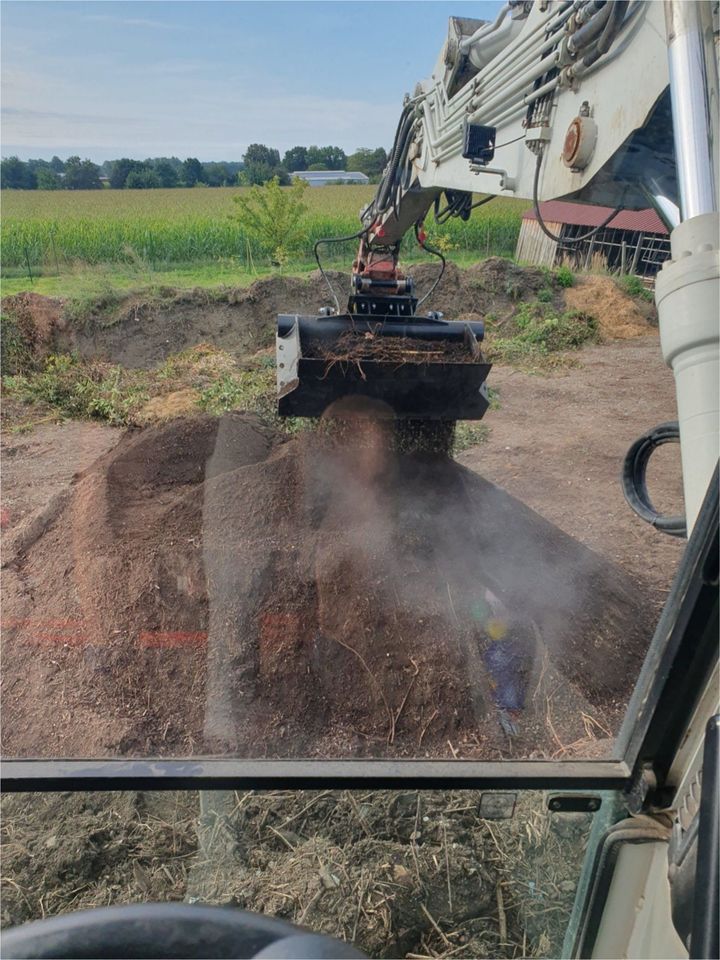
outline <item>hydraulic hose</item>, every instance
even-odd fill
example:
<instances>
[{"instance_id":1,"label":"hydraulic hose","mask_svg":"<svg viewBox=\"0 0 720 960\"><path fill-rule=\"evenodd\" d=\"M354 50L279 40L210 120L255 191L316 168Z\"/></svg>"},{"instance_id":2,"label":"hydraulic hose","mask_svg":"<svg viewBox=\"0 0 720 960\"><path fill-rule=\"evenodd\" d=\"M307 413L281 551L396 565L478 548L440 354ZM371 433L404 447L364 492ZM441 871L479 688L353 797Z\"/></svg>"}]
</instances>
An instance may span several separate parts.
<instances>
[{"instance_id":1,"label":"hydraulic hose","mask_svg":"<svg viewBox=\"0 0 720 960\"><path fill-rule=\"evenodd\" d=\"M446 259L441 251L427 244L426 239L421 232L422 226L419 221L414 228L415 236L419 246L424 250L439 258L441 262L441 267L438 275L431 287L417 303L416 307L416 311L424 302L428 300L439 284L444 274L446 266Z\"/></svg>"},{"instance_id":2,"label":"hydraulic hose","mask_svg":"<svg viewBox=\"0 0 720 960\"><path fill-rule=\"evenodd\" d=\"M542 232L551 239L572 249L573 245L589 239L596 235L600 230L604 229L623 208L622 204L617 206L602 223L583 234L570 238L563 238L559 235L553 234L546 225L540 213L539 198L539 180L544 152L540 152L537 157L533 186L533 203L535 215Z\"/></svg>"},{"instance_id":3,"label":"hydraulic hose","mask_svg":"<svg viewBox=\"0 0 720 960\"><path fill-rule=\"evenodd\" d=\"M568 38L568 51L573 54L577 53L581 49L596 39L603 30L607 23L612 11L612 3L606 3L599 11L592 16L590 20L581 27L573 34Z\"/></svg>"},{"instance_id":4,"label":"hydraulic hose","mask_svg":"<svg viewBox=\"0 0 720 960\"><path fill-rule=\"evenodd\" d=\"M584 57L582 62L585 68L589 68L603 55L608 52L622 25L628 5L628 0L613 0L611 11L604 29L595 47Z\"/></svg>"},{"instance_id":5,"label":"hydraulic hose","mask_svg":"<svg viewBox=\"0 0 720 960\"><path fill-rule=\"evenodd\" d=\"M687 537L687 524L684 516L662 516L653 506L647 489L646 478L647 465L652 454L657 447L670 442L679 442L679 425L677 420L661 424L643 434L630 447L624 459L622 471L622 488L626 500L635 513L659 531L674 537Z\"/></svg>"},{"instance_id":6,"label":"hydraulic hose","mask_svg":"<svg viewBox=\"0 0 720 960\"><path fill-rule=\"evenodd\" d=\"M390 191L395 183L397 168L405 147L414 119L413 114L414 106L408 105L403 111L397 130L390 161L373 207L373 213L377 215L381 214L388 208Z\"/></svg>"},{"instance_id":7,"label":"hydraulic hose","mask_svg":"<svg viewBox=\"0 0 720 960\"><path fill-rule=\"evenodd\" d=\"M313 252L321 275L328 288L334 302L338 315L340 312L340 307L338 298L330 280L322 266L319 254L319 246L347 242L363 237L369 231L369 227L365 227L353 235L343 237L325 238L321 238L316 241L313 248Z\"/></svg>"}]
</instances>

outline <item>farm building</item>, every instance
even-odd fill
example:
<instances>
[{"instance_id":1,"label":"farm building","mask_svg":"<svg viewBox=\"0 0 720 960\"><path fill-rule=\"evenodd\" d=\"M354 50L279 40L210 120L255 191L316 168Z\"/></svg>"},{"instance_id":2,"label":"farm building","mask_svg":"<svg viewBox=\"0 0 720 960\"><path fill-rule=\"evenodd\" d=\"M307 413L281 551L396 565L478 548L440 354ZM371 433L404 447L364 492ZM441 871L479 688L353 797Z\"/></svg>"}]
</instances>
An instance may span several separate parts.
<instances>
[{"instance_id":1,"label":"farm building","mask_svg":"<svg viewBox=\"0 0 720 960\"><path fill-rule=\"evenodd\" d=\"M586 241L573 242L575 238L602 224L612 212L610 208L555 200L540 203L540 214L545 225L552 233L561 238L560 242L550 239L541 230L533 208L524 214L515 256L519 261L540 265L552 266L566 258L573 262L576 267L584 267L601 257L608 269L654 278L662 263L670 257L670 239L668 229L654 210L621 211L603 228Z\"/></svg>"},{"instance_id":2,"label":"farm building","mask_svg":"<svg viewBox=\"0 0 720 960\"><path fill-rule=\"evenodd\" d=\"M308 182L310 186L324 186L328 184L339 183L368 184L369 180L368 176L360 172L351 172L339 170L321 170L313 171L298 171L293 173L292 176L302 179Z\"/></svg>"}]
</instances>

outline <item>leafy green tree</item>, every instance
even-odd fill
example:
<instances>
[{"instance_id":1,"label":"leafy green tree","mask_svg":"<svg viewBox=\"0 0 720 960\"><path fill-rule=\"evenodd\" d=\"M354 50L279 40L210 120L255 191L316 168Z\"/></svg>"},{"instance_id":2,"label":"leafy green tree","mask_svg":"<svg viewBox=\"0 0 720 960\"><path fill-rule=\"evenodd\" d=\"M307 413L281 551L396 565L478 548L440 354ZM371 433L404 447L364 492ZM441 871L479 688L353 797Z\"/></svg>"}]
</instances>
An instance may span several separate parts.
<instances>
[{"instance_id":1,"label":"leafy green tree","mask_svg":"<svg viewBox=\"0 0 720 960\"><path fill-rule=\"evenodd\" d=\"M182 176L182 180L185 185L189 187L195 186L199 182L204 182L205 175L203 166L197 158L188 158L183 162Z\"/></svg>"},{"instance_id":2,"label":"leafy green tree","mask_svg":"<svg viewBox=\"0 0 720 960\"><path fill-rule=\"evenodd\" d=\"M35 189L37 184L35 175L28 165L16 156L12 156L8 158L3 158L0 164L0 184L3 189Z\"/></svg>"},{"instance_id":3,"label":"leafy green tree","mask_svg":"<svg viewBox=\"0 0 720 960\"><path fill-rule=\"evenodd\" d=\"M254 185L248 194L232 197L237 209L233 217L249 239L257 243L272 259L274 263L281 265L287 261L289 255L303 238L303 218L308 208L303 201L303 195L307 187L307 182L296 179L288 189L282 188L278 177L274 177L262 186Z\"/></svg>"},{"instance_id":4,"label":"leafy green tree","mask_svg":"<svg viewBox=\"0 0 720 960\"><path fill-rule=\"evenodd\" d=\"M128 175L125 184L125 189L149 189L158 188L162 186L161 180L155 170L145 165L141 165L143 169L136 169L131 171Z\"/></svg>"},{"instance_id":5,"label":"leafy green tree","mask_svg":"<svg viewBox=\"0 0 720 960\"><path fill-rule=\"evenodd\" d=\"M241 181L247 185L263 185L273 178L274 168L262 163L246 163L241 174Z\"/></svg>"},{"instance_id":6,"label":"leafy green tree","mask_svg":"<svg viewBox=\"0 0 720 960\"><path fill-rule=\"evenodd\" d=\"M290 173L307 169L307 148L303 146L296 146L285 152L283 160L283 167Z\"/></svg>"},{"instance_id":7,"label":"leafy green tree","mask_svg":"<svg viewBox=\"0 0 720 960\"><path fill-rule=\"evenodd\" d=\"M227 185L231 183L233 178L225 163L204 163L205 181L209 186L215 187Z\"/></svg>"},{"instance_id":8,"label":"leafy green tree","mask_svg":"<svg viewBox=\"0 0 720 960\"><path fill-rule=\"evenodd\" d=\"M272 168L280 166L280 156L278 150L270 148L263 144L250 144L243 156L243 160L246 165L251 164L263 164Z\"/></svg>"},{"instance_id":9,"label":"leafy green tree","mask_svg":"<svg viewBox=\"0 0 720 960\"><path fill-rule=\"evenodd\" d=\"M56 190L61 189L63 185L62 179L50 166L38 169L36 174L37 188L41 190Z\"/></svg>"},{"instance_id":10,"label":"leafy green tree","mask_svg":"<svg viewBox=\"0 0 720 960\"><path fill-rule=\"evenodd\" d=\"M262 185L277 176L279 180L288 181L286 172L281 168L279 151L262 144L251 144L243 156L243 182L252 185Z\"/></svg>"},{"instance_id":11,"label":"leafy green tree","mask_svg":"<svg viewBox=\"0 0 720 960\"><path fill-rule=\"evenodd\" d=\"M65 168L65 163L56 155L50 160L49 164L55 173L63 173Z\"/></svg>"},{"instance_id":12,"label":"leafy green tree","mask_svg":"<svg viewBox=\"0 0 720 960\"><path fill-rule=\"evenodd\" d=\"M159 159L154 162L153 167L155 173L159 180L162 187L167 188L176 187L179 179L177 170L169 160Z\"/></svg>"},{"instance_id":13,"label":"leafy green tree","mask_svg":"<svg viewBox=\"0 0 720 960\"><path fill-rule=\"evenodd\" d=\"M140 161L127 158L122 158L113 162L111 172L109 176L109 184L112 189L121 189L125 188L127 179L131 172L142 170L144 166Z\"/></svg>"},{"instance_id":14,"label":"leafy green tree","mask_svg":"<svg viewBox=\"0 0 720 960\"><path fill-rule=\"evenodd\" d=\"M307 169L317 169L340 170L346 169L347 158L345 153L341 148L333 146L319 147L314 145L307 148Z\"/></svg>"},{"instance_id":15,"label":"leafy green tree","mask_svg":"<svg viewBox=\"0 0 720 960\"><path fill-rule=\"evenodd\" d=\"M67 159L64 180L65 189L75 190L88 189L102 189L102 184L99 178L100 174L99 167L88 159L81 161L77 155Z\"/></svg>"},{"instance_id":16,"label":"leafy green tree","mask_svg":"<svg viewBox=\"0 0 720 960\"><path fill-rule=\"evenodd\" d=\"M375 149L364 148L360 148L347 157L347 165L346 169L353 172L361 172L372 178L377 177L381 174L388 162L388 157L384 148L380 147Z\"/></svg>"}]
</instances>

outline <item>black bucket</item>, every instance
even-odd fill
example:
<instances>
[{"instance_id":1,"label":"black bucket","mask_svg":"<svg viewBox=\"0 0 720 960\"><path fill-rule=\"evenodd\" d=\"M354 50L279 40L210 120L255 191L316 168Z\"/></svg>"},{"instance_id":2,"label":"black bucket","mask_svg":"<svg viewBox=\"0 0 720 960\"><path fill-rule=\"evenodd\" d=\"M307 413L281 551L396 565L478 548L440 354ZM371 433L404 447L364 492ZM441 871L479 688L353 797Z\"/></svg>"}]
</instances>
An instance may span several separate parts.
<instances>
[{"instance_id":1,"label":"black bucket","mask_svg":"<svg viewBox=\"0 0 720 960\"><path fill-rule=\"evenodd\" d=\"M341 316L316 316L282 315L278 317L277 350L278 411L281 416L318 417L336 400L350 396L364 396L387 403L399 419L458 420L480 420L489 406L486 381L491 365L483 361L479 344L484 332L482 323L415 317L386 319L364 318L348 314ZM415 359L410 362L396 359L337 358L327 349L348 331L360 337L398 337L419 341L426 347L435 342L439 348L429 360ZM446 356L437 356L452 345Z\"/></svg>"}]
</instances>

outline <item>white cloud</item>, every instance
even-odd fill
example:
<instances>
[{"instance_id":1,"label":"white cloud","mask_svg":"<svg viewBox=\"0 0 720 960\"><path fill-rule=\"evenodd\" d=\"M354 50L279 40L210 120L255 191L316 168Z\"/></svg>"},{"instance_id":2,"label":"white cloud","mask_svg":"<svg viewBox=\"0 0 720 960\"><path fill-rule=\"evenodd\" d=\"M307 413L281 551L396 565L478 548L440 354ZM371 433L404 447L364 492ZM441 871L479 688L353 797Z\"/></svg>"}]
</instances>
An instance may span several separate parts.
<instances>
[{"instance_id":1,"label":"white cloud","mask_svg":"<svg viewBox=\"0 0 720 960\"><path fill-rule=\"evenodd\" d=\"M135 27L148 29L171 30L179 30L184 29L181 25L166 21L162 21L144 18L121 17L112 15L99 14L95 15L84 15L80 19L90 22L96 22L107 23L118 26Z\"/></svg>"}]
</instances>

